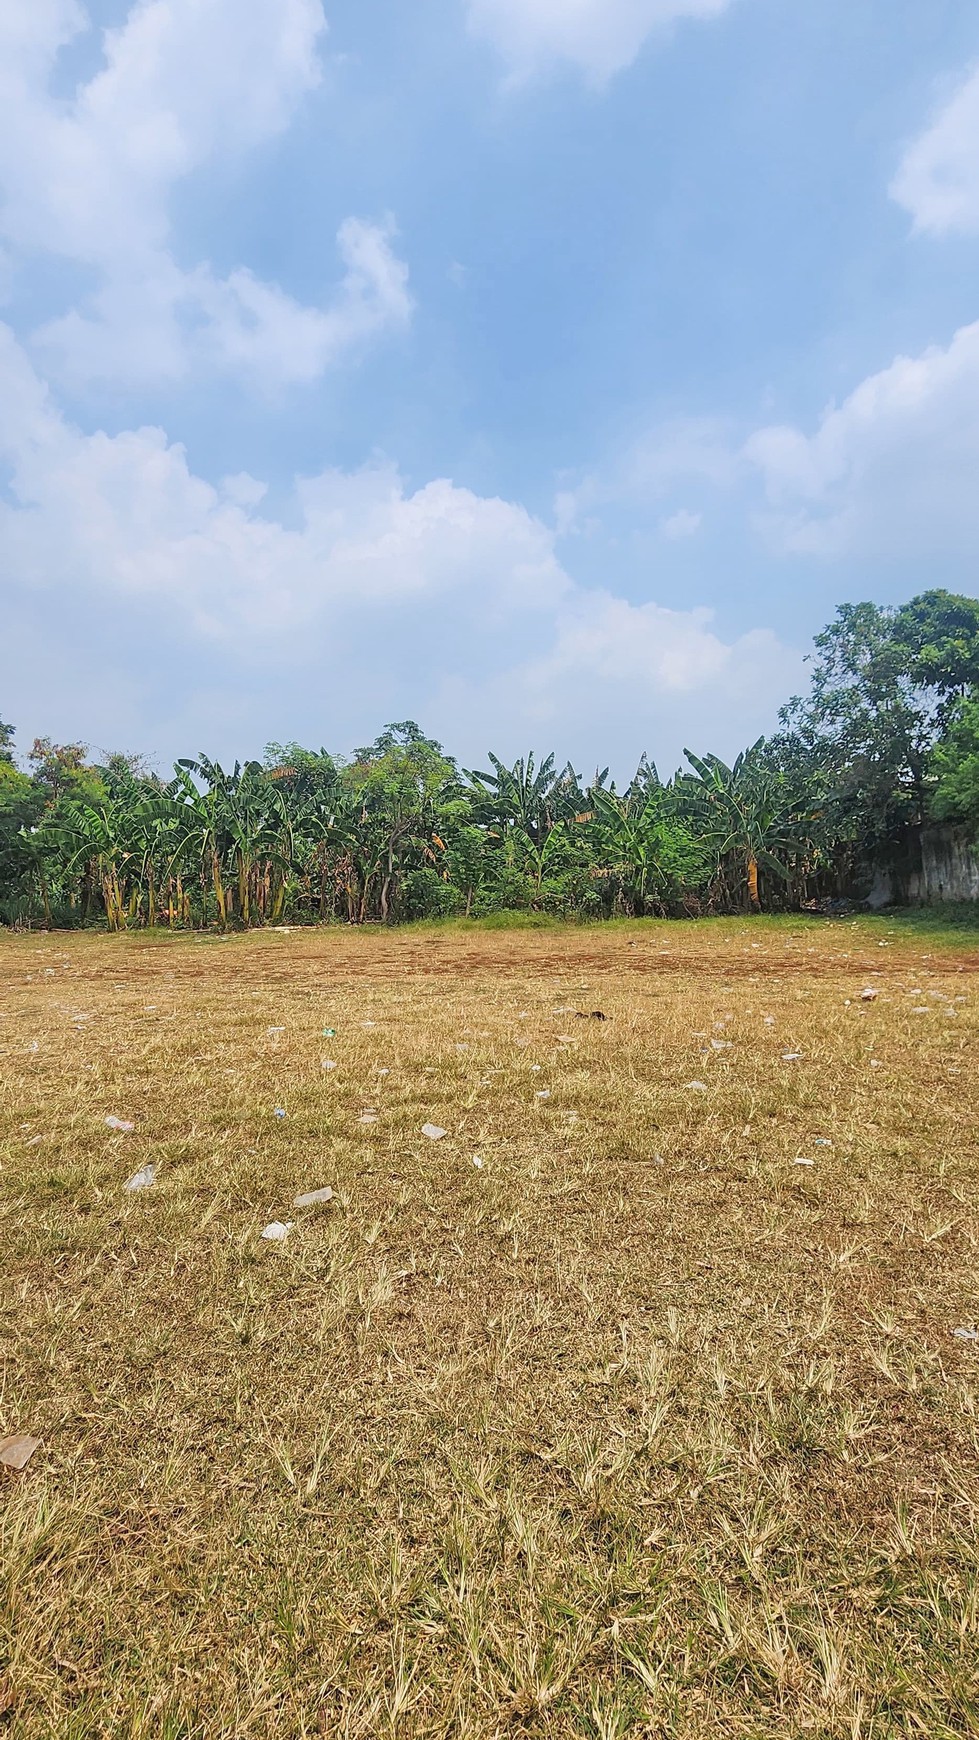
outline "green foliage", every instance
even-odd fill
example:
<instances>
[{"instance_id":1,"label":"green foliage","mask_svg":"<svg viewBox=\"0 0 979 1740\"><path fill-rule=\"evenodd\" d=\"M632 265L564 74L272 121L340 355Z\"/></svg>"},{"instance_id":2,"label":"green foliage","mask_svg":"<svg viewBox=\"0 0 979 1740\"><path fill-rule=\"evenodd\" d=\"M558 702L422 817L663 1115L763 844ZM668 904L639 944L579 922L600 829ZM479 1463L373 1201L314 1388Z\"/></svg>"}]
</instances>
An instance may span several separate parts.
<instances>
[{"instance_id":1,"label":"green foliage","mask_svg":"<svg viewBox=\"0 0 979 1740\"><path fill-rule=\"evenodd\" d=\"M166 784L134 757L116 754L93 766L83 746L36 739L23 772L14 758L12 728L0 723L0 919L20 923L106 923L112 928L326 922L399 922L421 917L511 923L792 906L819 896L853 892L862 877L906 847L908 830L930 818L963 822L979 840L979 602L932 590L895 609L864 603L843 605L815 642L809 693L786 704L777 736L756 742L728 765L715 755L686 752L690 770L664 784L646 755L622 794L599 772L586 790L571 764L529 753L509 766L491 754L488 771L466 772L411 719L392 724L347 759L294 744L269 743L263 758L226 769L206 755L180 761Z\"/></svg>"},{"instance_id":2,"label":"green foliage","mask_svg":"<svg viewBox=\"0 0 979 1740\"><path fill-rule=\"evenodd\" d=\"M938 820L965 823L975 839L979 840L979 692L973 692L960 700L951 716L946 737L935 751L934 768L937 782L932 800L932 814Z\"/></svg>"}]
</instances>

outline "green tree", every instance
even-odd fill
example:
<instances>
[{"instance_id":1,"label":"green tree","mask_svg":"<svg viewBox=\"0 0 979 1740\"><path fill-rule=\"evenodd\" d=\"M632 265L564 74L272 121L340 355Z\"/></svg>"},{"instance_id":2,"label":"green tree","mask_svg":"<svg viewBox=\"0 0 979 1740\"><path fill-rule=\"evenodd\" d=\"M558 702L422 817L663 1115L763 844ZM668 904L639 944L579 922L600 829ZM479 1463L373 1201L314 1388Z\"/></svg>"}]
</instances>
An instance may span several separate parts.
<instances>
[{"instance_id":1,"label":"green tree","mask_svg":"<svg viewBox=\"0 0 979 1740\"><path fill-rule=\"evenodd\" d=\"M654 778L634 782L623 797L598 785L590 792L596 860L606 874L615 875L629 908L641 918L651 909L662 913L681 904L684 897L704 884L709 856L690 828L670 810L670 794Z\"/></svg>"},{"instance_id":2,"label":"green tree","mask_svg":"<svg viewBox=\"0 0 979 1740\"><path fill-rule=\"evenodd\" d=\"M935 752L935 771L937 782L932 802L932 814L936 820L965 823L974 838L979 839L979 691L974 691L960 699L950 717L946 737Z\"/></svg>"},{"instance_id":3,"label":"green tree","mask_svg":"<svg viewBox=\"0 0 979 1740\"><path fill-rule=\"evenodd\" d=\"M689 816L701 841L713 854L719 868L730 868L752 911L761 911L759 870L765 868L787 883L791 877L788 860L808 848L809 832L782 778L766 763L764 739L759 739L751 748L741 753L730 768L713 754L702 758L688 750L684 752L695 774L683 778L679 788L687 802Z\"/></svg>"}]
</instances>

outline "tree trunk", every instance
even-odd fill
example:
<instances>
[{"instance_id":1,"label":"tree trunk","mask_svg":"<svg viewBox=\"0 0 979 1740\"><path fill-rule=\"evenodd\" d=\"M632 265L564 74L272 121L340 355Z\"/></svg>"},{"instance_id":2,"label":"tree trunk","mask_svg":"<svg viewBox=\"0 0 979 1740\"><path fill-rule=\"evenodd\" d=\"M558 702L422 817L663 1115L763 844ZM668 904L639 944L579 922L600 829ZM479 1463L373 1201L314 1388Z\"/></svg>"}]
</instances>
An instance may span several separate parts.
<instances>
[{"instance_id":1,"label":"tree trunk","mask_svg":"<svg viewBox=\"0 0 979 1740\"><path fill-rule=\"evenodd\" d=\"M218 854L214 852L212 859L212 873L214 890L218 909L219 919L222 929L227 929L227 898L222 879Z\"/></svg>"}]
</instances>

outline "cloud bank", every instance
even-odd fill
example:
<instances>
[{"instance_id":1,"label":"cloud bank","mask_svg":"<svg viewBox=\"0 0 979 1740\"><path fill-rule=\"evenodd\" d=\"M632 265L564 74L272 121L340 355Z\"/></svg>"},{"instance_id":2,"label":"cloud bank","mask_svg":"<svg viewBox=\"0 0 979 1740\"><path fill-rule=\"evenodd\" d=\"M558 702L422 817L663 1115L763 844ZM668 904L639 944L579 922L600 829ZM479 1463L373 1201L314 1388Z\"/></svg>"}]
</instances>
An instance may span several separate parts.
<instances>
[{"instance_id":1,"label":"cloud bank","mask_svg":"<svg viewBox=\"0 0 979 1740\"><path fill-rule=\"evenodd\" d=\"M183 266L172 251L170 204L176 187L210 162L237 158L279 135L321 78L319 51L327 27L320 0L138 0L121 26L103 33L103 66L66 101L51 94L51 78L59 52L92 27L78 0L34 0L30 6L8 6L0 17L0 186L4 194L0 231L15 259L53 253L88 270L95 283L83 306L47 323L35 336L50 369L76 385L95 380L137 385L177 381L209 367L255 378L263 385L311 380L372 334L406 323L411 310L406 268L393 252L391 226L350 218L337 240L345 276L325 307L303 307L275 283L264 283L243 266L222 277L205 261Z\"/></svg>"},{"instance_id":2,"label":"cloud bank","mask_svg":"<svg viewBox=\"0 0 979 1740\"><path fill-rule=\"evenodd\" d=\"M105 637L76 623L115 623L121 683L132 682L131 659L152 620L187 660L188 678L145 698L152 741L175 753L188 747L176 734L206 729L221 696L223 729L240 715L233 694L243 672L260 670L275 696L262 729L269 736L292 720L315 738L335 741L340 719L377 724L407 703L468 753L518 749L545 730L563 750L586 756L613 739L630 753L665 742L676 760L682 735L713 720L722 732L732 702L753 725L769 721L798 659L762 630L726 642L714 632L708 610L673 611L578 587L557 558L555 531L514 502L478 495L443 478L409 490L393 465L379 460L356 472L329 470L295 482L289 523L262 514L263 484L243 474L213 485L192 472L183 448L153 426L116 434L82 433L63 417L14 336L0 327L0 460L12 481L0 505L0 532L17 611L47 622L47 660L65 672L58 705L73 708L74 731L105 734ZM21 649L8 644L4 712L23 704ZM209 675L206 699L193 693L203 645Z\"/></svg>"}]
</instances>

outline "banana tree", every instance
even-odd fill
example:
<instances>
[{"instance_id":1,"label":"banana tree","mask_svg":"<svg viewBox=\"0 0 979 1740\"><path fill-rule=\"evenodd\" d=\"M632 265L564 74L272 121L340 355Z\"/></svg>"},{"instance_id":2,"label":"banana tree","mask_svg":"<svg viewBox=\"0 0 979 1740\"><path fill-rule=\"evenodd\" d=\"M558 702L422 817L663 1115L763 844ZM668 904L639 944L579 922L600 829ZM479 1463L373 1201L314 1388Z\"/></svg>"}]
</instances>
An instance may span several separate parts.
<instances>
[{"instance_id":1,"label":"banana tree","mask_svg":"<svg viewBox=\"0 0 979 1740\"><path fill-rule=\"evenodd\" d=\"M627 794L622 797L598 784L589 794L592 813L592 836L600 863L619 877L638 916L644 916L651 904L661 910L672 901L677 901L704 880L705 852L684 823L668 812L669 797L664 788L649 781L644 786L634 781Z\"/></svg>"},{"instance_id":2,"label":"banana tree","mask_svg":"<svg viewBox=\"0 0 979 1740\"><path fill-rule=\"evenodd\" d=\"M719 867L732 863L753 912L761 911L759 872L763 867L787 883L792 875L785 860L805 849L810 840L806 820L790 797L782 780L763 760L764 738L739 755L731 768L715 756L698 757L687 749L684 753L695 773L677 782L693 822L705 845L711 849Z\"/></svg>"},{"instance_id":3,"label":"banana tree","mask_svg":"<svg viewBox=\"0 0 979 1740\"><path fill-rule=\"evenodd\" d=\"M569 765L558 774L554 753L548 754L538 767L532 752L524 759L519 759L508 769L496 755L489 754L494 772L468 771L467 776L473 787L478 809L488 821L494 822L505 836L511 827L517 827L536 847L540 847L552 828L581 808L582 796L577 776Z\"/></svg>"},{"instance_id":4,"label":"banana tree","mask_svg":"<svg viewBox=\"0 0 979 1740\"><path fill-rule=\"evenodd\" d=\"M108 929L113 932L126 929L126 888L130 871L138 862L133 850L131 816L125 806L108 796L95 802L76 801L67 803L61 819L42 830L61 853L66 873L72 874L80 865L90 869L101 890Z\"/></svg>"}]
</instances>

